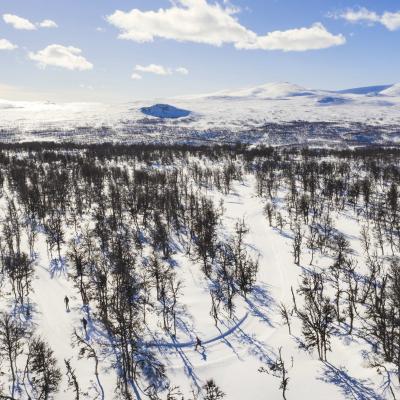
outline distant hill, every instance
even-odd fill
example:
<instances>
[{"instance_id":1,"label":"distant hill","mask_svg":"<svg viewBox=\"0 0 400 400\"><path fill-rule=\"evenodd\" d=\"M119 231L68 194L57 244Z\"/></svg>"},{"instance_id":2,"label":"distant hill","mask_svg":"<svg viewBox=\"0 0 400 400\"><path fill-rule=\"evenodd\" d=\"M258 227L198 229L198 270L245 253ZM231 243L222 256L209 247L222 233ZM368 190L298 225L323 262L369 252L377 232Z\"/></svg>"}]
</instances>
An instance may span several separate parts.
<instances>
[{"instance_id":1,"label":"distant hill","mask_svg":"<svg viewBox=\"0 0 400 400\"><path fill-rule=\"evenodd\" d=\"M156 104L149 107L143 107L139 110L146 115L161 118L169 118L173 119L185 117L190 116L191 112L187 110L178 108L167 104Z\"/></svg>"},{"instance_id":2,"label":"distant hill","mask_svg":"<svg viewBox=\"0 0 400 400\"><path fill-rule=\"evenodd\" d=\"M384 95L389 96L399 97L400 95L400 83L394 85L392 85L386 89L381 92L380 94Z\"/></svg>"},{"instance_id":3,"label":"distant hill","mask_svg":"<svg viewBox=\"0 0 400 400\"><path fill-rule=\"evenodd\" d=\"M208 95L208 97L213 98L238 98L275 99L290 97L304 96L311 95L315 94L315 92L307 89L298 85L293 84L286 82L274 82L254 87L241 89L237 90L226 90L218 92Z\"/></svg>"},{"instance_id":4,"label":"distant hill","mask_svg":"<svg viewBox=\"0 0 400 400\"><path fill-rule=\"evenodd\" d=\"M338 105L345 104L351 101L351 100L344 98L340 97L328 96L326 97L324 97L318 100L318 103L322 105Z\"/></svg>"}]
</instances>

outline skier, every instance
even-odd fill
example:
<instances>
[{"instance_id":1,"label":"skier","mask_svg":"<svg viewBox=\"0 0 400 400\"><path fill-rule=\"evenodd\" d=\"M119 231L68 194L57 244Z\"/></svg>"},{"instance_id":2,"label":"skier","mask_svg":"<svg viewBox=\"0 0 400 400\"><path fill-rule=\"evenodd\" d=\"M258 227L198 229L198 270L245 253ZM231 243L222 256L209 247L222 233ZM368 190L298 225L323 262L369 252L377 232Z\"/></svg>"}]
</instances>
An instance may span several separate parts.
<instances>
[{"instance_id":1,"label":"skier","mask_svg":"<svg viewBox=\"0 0 400 400\"><path fill-rule=\"evenodd\" d=\"M195 351L197 351L198 347L201 347L204 351L204 346L203 346L201 341L199 337L197 336L196 335L196 340Z\"/></svg>"},{"instance_id":2,"label":"skier","mask_svg":"<svg viewBox=\"0 0 400 400\"><path fill-rule=\"evenodd\" d=\"M87 324L88 322L84 316L81 321L82 321L82 324L86 335L87 337Z\"/></svg>"},{"instance_id":3,"label":"skier","mask_svg":"<svg viewBox=\"0 0 400 400\"><path fill-rule=\"evenodd\" d=\"M66 308L66 311L69 312L70 310L69 304L69 300L68 296L65 296L64 300Z\"/></svg>"}]
</instances>

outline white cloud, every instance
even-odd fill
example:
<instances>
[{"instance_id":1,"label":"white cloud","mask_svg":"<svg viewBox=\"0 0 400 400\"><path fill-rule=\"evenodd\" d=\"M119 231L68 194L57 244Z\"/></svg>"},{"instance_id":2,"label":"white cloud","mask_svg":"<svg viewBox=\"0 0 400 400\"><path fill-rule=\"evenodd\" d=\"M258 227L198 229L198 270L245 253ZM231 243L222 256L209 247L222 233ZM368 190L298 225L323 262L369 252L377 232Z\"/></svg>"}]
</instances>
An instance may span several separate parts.
<instances>
[{"instance_id":1,"label":"white cloud","mask_svg":"<svg viewBox=\"0 0 400 400\"><path fill-rule=\"evenodd\" d=\"M301 28L284 31L275 31L263 35L259 35L244 26L237 20L236 15L240 10L226 2L222 5L218 3L209 4L206 0L175 0L170 8L153 11L143 11L136 9L126 12L118 10L107 17L108 22L120 30L119 38L139 42L150 42L157 38L162 38L185 42L192 42L220 46L224 44L232 44L239 49L255 49L293 51L301 51L324 48L344 44L346 40L342 34L336 35L330 33L320 22L309 27Z\"/></svg>"},{"instance_id":2,"label":"white cloud","mask_svg":"<svg viewBox=\"0 0 400 400\"><path fill-rule=\"evenodd\" d=\"M354 23L358 23L362 22L367 23L372 25L378 23L382 24L384 26L389 30L394 31L400 28L400 12L384 12L383 14L379 14L373 11L368 10L367 8L362 7L357 9L348 9L343 12L331 14L330 16L336 19L343 19L349 22Z\"/></svg>"},{"instance_id":3,"label":"white cloud","mask_svg":"<svg viewBox=\"0 0 400 400\"><path fill-rule=\"evenodd\" d=\"M30 52L28 56L32 60L37 62L40 68L46 68L46 66L54 66L72 70L77 70L81 71L86 70L90 70L93 68L93 64L86 60L87 59L80 54L82 53L81 49L70 46L66 47L58 44L48 45L45 49L39 51L36 53Z\"/></svg>"},{"instance_id":4,"label":"white cloud","mask_svg":"<svg viewBox=\"0 0 400 400\"><path fill-rule=\"evenodd\" d=\"M0 39L0 50L13 50L17 48L18 46L13 44L9 41L6 39Z\"/></svg>"},{"instance_id":5,"label":"white cloud","mask_svg":"<svg viewBox=\"0 0 400 400\"><path fill-rule=\"evenodd\" d=\"M189 74L189 70L187 68L183 67L177 67L175 71L180 74L184 75L188 75Z\"/></svg>"},{"instance_id":6,"label":"white cloud","mask_svg":"<svg viewBox=\"0 0 400 400\"><path fill-rule=\"evenodd\" d=\"M188 69L182 66L174 69L165 67L161 65L155 64L150 64L146 66L140 65L136 65L133 73L131 78L137 80L142 79L142 75L138 73L148 73L163 76L173 75L175 73L183 75L188 75L189 73Z\"/></svg>"},{"instance_id":7,"label":"white cloud","mask_svg":"<svg viewBox=\"0 0 400 400\"><path fill-rule=\"evenodd\" d=\"M136 71L146 73L150 73L158 75L171 75L172 73L171 69L163 67L162 65L153 64L147 65L149 66L136 65L135 70Z\"/></svg>"},{"instance_id":8,"label":"white cloud","mask_svg":"<svg viewBox=\"0 0 400 400\"><path fill-rule=\"evenodd\" d=\"M385 12L381 17L380 22L388 29L392 31L394 31L400 29L400 11L395 13L389 12Z\"/></svg>"},{"instance_id":9,"label":"white cloud","mask_svg":"<svg viewBox=\"0 0 400 400\"><path fill-rule=\"evenodd\" d=\"M46 19L44 20L38 24L39 27L44 28L56 28L58 27L57 23L52 20Z\"/></svg>"},{"instance_id":10,"label":"white cloud","mask_svg":"<svg viewBox=\"0 0 400 400\"><path fill-rule=\"evenodd\" d=\"M37 28L36 27L32 22L27 19L11 14L4 14L3 17L4 22L8 24L13 26L15 29L22 30L34 30Z\"/></svg>"},{"instance_id":11,"label":"white cloud","mask_svg":"<svg viewBox=\"0 0 400 400\"><path fill-rule=\"evenodd\" d=\"M377 22L379 21L379 17L376 13L369 10L363 7L364 8L354 9L348 9L344 12L340 13L329 14L331 15L328 15L336 19L337 19L341 18L353 23L361 21L368 22Z\"/></svg>"},{"instance_id":12,"label":"white cloud","mask_svg":"<svg viewBox=\"0 0 400 400\"><path fill-rule=\"evenodd\" d=\"M246 42L237 44L236 48L251 49L276 50L291 51L297 51L316 50L344 44L347 40L341 35L333 35L320 23L316 23L308 28L300 28L283 31L273 31L264 36L260 36L253 42L248 43Z\"/></svg>"},{"instance_id":13,"label":"white cloud","mask_svg":"<svg viewBox=\"0 0 400 400\"><path fill-rule=\"evenodd\" d=\"M34 23L27 19L13 14L3 14L3 18L4 22L12 26L16 29L21 30L35 30L38 28L57 28L58 26L56 22L52 20L48 19L43 20L43 21L38 23Z\"/></svg>"}]
</instances>

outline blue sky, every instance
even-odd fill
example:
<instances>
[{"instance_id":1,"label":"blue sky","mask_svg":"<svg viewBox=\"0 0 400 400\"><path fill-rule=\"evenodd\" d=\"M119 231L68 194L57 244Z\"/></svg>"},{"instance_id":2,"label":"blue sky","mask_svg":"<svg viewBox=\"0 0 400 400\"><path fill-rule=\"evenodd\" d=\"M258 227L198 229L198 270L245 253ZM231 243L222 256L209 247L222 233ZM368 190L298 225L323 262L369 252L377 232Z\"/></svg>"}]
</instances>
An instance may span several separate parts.
<instances>
[{"instance_id":1,"label":"blue sky","mask_svg":"<svg viewBox=\"0 0 400 400\"><path fill-rule=\"evenodd\" d=\"M250 86L275 81L287 81L313 88L334 89L399 82L400 6L398 0L341 1L325 0L116 0L0 0L0 98L69 101L117 101L210 92L222 89Z\"/></svg>"}]
</instances>

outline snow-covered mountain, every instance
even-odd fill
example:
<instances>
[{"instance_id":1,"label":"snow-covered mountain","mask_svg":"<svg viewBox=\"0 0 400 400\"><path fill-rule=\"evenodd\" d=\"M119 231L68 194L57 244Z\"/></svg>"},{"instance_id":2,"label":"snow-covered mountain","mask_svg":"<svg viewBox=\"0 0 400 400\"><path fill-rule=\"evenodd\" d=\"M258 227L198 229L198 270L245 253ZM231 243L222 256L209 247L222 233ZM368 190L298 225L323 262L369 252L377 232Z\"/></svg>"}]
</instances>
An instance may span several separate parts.
<instances>
[{"instance_id":1,"label":"snow-covered mountain","mask_svg":"<svg viewBox=\"0 0 400 400\"><path fill-rule=\"evenodd\" d=\"M286 82L278 82L274 83L269 83L259 86L235 90L225 90L206 96L210 98L242 98L265 99L277 99L289 97L304 96L317 94L317 92L297 85Z\"/></svg>"},{"instance_id":2,"label":"snow-covered mountain","mask_svg":"<svg viewBox=\"0 0 400 400\"><path fill-rule=\"evenodd\" d=\"M397 83L387 88L381 92L380 93L380 94L388 96L400 97L400 83Z\"/></svg>"},{"instance_id":3,"label":"snow-covered mountain","mask_svg":"<svg viewBox=\"0 0 400 400\"><path fill-rule=\"evenodd\" d=\"M304 143L310 140L330 143L344 140L348 142L357 141L380 143L400 143L400 84L334 91L308 89L288 83L270 83L260 86L235 90L226 90L208 94L142 101L119 104L27 102L0 100L0 140L54 140L59 139L93 141L172 141L193 139L203 140L261 142L271 144Z\"/></svg>"}]
</instances>

